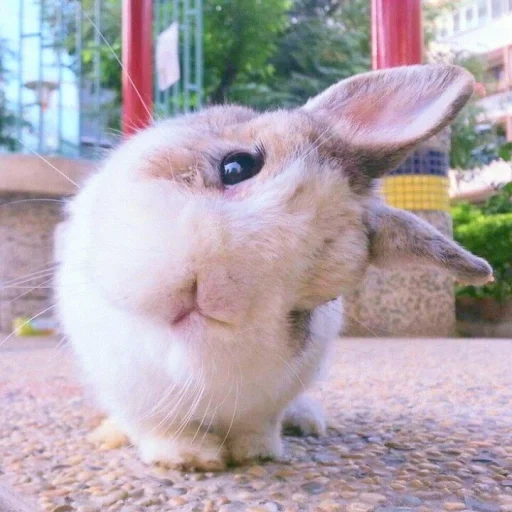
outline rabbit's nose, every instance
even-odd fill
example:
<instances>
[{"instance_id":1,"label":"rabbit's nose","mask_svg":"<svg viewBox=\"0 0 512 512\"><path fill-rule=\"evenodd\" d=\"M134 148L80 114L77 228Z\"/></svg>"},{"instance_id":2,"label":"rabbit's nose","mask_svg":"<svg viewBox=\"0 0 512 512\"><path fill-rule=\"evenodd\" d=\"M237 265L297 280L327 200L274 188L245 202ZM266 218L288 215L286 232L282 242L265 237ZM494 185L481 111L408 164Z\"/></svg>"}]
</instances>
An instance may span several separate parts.
<instances>
[{"instance_id":1,"label":"rabbit's nose","mask_svg":"<svg viewBox=\"0 0 512 512\"><path fill-rule=\"evenodd\" d=\"M249 290L230 274L228 270L211 265L213 268L206 269L186 283L182 283L180 287L173 292L168 314L172 324L177 324L194 312L228 324L237 324L243 322L250 309L251 299Z\"/></svg>"}]
</instances>

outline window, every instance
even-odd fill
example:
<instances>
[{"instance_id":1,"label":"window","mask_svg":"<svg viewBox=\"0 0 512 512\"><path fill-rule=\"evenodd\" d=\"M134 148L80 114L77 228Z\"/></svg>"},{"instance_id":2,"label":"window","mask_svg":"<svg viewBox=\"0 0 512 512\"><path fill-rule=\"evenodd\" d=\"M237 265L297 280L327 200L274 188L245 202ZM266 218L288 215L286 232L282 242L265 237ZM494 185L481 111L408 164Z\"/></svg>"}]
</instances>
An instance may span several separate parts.
<instances>
[{"instance_id":1,"label":"window","mask_svg":"<svg viewBox=\"0 0 512 512\"><path fill-rule=\"evenodd\" d=\"M479 0L478 7L478 17L479 23L481 23L487 18L488 12L488 7L487 0Z\"/></svg>"},{"instance_id":2,"label":"window","mask_svg":"<svg viewBox=\"0 0 512 512\"><path fill-rule=\"evenodd\" d=\"M466 19L466 27L471 27L473 24L473 9L471 8L467 8L469 9L466 9L465 17Z\"/></svg>"},{"instance_id":3,"label":"window","mask_svg":"<svg viewBox=\"0 0 512 512\"><path fill-rule=\"evenodd\" d=\"M492 17L495 18L500 17L503 13L503 4L502 0L492 0L491 6L492 8Z\"/></svg>"},{"instance_id":4,"label":"window","mask_svg":"<svg viewBox=\"0 0 512 512\"><path fill-rule=\"evenodd\" d=\"M500 81L504 79L504 67L503 65L499 65L490 69L490 72L492 76L496 81Z\"/></svg>"},{"instance_id":5,"label":"window","mask_svg":"<svg viewBox=\"0 0 512 512\"><path fill-rule=\"evenodd\" d=\"M454 32L458 32L460 29L460 15L457 11L453 16L453 26Z\"/></svg>"}]
</instances>

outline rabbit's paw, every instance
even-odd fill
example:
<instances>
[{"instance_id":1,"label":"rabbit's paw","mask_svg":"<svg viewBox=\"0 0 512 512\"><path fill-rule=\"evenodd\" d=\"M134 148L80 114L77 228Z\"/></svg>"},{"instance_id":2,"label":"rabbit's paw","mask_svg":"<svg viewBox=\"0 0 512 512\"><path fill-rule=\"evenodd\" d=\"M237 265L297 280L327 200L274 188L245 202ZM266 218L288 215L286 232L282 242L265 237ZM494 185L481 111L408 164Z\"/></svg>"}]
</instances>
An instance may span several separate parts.
<instances>
[{"instance_id":1,"label":"rabbit's paw","mask_svg":"<svg viewBox=\"0 0 512 512\"><path fill-rule=\"evenodd\" d=\"M283 452L282 443L279 430L276 426L264 431L255 432L253 431L242 431L233 436L229 440L228 445L232 463L239 464L247 462L254 459L265 460L277 459L281 457Z\"/></svg>"},{"instance_id":2,"label":"rabbit's paw","mask_svg":"<svg viewBox=\"0 0 512 512\"><path fill-rule=\"evenodd\" d=\"M326 434L326 427L323 409L317 401L302 394L294 400L287 408L284 414L283 421L283 430L285 434L299 436L322 436Z\"/></svg>"},{"instance_id":3,"label":"rabbit's paw","mask_svg":"<svg viewBox=\"0 0 512 512\"><path fill-rule=\"evenodd\" d=\"M101 449L105 450L116 449L128 444L128 437L121 430L113 419L107 418L92 432L88 436L88 441L96 445Z\"/></svg>"},{"instance_id":4,"label":"rabbit's paw","mask_svg":"<svg viewBox=\"0 0 512 512\"><path fill-rule=\"evenodd\" d=\"M219 471L225 469L226 452L222 445L222 440L216 436L210 433L203 435L199 435L194 439L193 435L188 436L183 434L178 438L154 437L147 437L140 440L139 444L139 448L142 460L148 464L156 464L173 469L177 469L183 471Z\"/></svg>"}]
</instances>

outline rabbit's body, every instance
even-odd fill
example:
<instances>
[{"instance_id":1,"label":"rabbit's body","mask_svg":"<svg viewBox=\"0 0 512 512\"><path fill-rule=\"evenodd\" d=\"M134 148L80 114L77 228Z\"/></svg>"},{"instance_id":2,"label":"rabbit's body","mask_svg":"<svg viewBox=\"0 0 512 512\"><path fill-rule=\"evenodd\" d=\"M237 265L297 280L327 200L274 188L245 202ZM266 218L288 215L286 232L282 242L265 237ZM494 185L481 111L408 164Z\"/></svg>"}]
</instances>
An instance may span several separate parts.
<instances>
[{"instance_id":1,"label":"rabbit's body","mask_svg":"<svg viewBox=\"0 0 512 512\"><path fill-rule=\"evenodd\" d=\"M112 197L103 171L91 179L70 206L70 219L62 236L61 267L57 278L61 318L90 384L100 398L102 405L122 430L141 447L145 460L187 465L179 458L171 459L161 447L154 453L153 446L164 438L174 439L177 433L188 443L194 437L206 459L194 458L194 466L211 469L221 466L224 452L229 447L230 458L236 461L259 456L275 457L281 454L280 432L285 408L309 386L318 373L330 343L340 330L342 314L341 299L333 300L306 312L290 311L282 306L285 299L262 291L257 301L260 313L226 332L223 327L207 331L201 318L192 315L176 328L171 328L156 315L138 316L113 304L91 276L90 258L97 248L95 238L98 226L90 222L97 204L107 200L105 194ZM314 406L298 407L293 403L290 421L306 434L318 434L324 431L322 412ZM119 231L102 234L114 244L122 244ZM153 234L155 247L169 242L156 230ZM252 432L250 444L245 441L236 446L229 442L233 438L244 438ZM141 255L127 247L125 257L139 260ZM126 243L130 241L131 222L126 222ZM217 436L208 435L209 445L204 439L207 431ZM199 346L197 331L203 331ZM123 291L115 287L111 292Z\"/></svg>"},{"instance_id":2,"label":"rabbit's body","mask_svg":"<svg viewBox=\"0 0 512 512\"><path fill-rule=\"evenodd\" d=\"M178 466L217 470L229 459L238 462L257 457L280 457L282 423L298 427L304 434L322 434L325 428L320 408L301 394L317 376L327 352L342 327L342 300L360 281L369 263L413 258L448 268L459 278L475 282L488 280L490 267L411 215L382 205L373 193L372 178L394 165L418 142L450 121L467 97L472 80L452 66L393 71L412 90L412 97L395 99L407 123L401 130L381 130L386 117L381 88L393 89L397 76L387 84L387 74L376 74L339 84L297 111L262 114L238 107L215 108L176 120L160 123L122 144L71 203L60 243L61 266L57 277L58 300L62 322L86 373L86 376L109 415L139 448L144 459ZM423 127L414 98L431 114ZM370 95L374 86L376 99L358 104L358 90ZM373 120L372 108L384 108L384 120ZM333 120L340 103L348 117Z\"/></svg>"}]
</instances>

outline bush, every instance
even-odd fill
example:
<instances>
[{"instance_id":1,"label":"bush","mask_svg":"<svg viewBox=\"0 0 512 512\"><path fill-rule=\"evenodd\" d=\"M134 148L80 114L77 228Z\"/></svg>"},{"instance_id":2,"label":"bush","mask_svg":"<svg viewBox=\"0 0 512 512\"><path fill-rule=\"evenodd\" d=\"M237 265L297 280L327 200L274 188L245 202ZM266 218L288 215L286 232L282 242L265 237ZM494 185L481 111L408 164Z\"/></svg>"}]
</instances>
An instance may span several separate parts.
<instances>
[{"instance_id":1,"label":"bush","mask_svg":"<svg viewBox=\"0 0 512 512\"><path fill-rule=\"evenodd\" d=\"M491 297L502 303L512 297L512 183L506 186L483 206L479 207L465 203L455 206L452 210L454 225L454 237L459 243L472 252L488 260L494 270L495 282L481 287L458 287L457 292L458 296L485 297Z\"/></svg>"}]
</instances>

